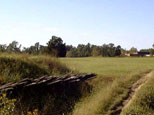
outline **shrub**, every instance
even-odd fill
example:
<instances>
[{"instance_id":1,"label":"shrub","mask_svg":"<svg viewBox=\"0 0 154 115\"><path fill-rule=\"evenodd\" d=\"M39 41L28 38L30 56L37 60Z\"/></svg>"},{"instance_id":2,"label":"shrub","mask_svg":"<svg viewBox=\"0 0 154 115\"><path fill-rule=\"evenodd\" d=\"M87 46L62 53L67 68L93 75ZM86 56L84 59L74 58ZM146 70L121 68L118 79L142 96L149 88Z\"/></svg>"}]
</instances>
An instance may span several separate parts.
<instances>
[{"instance_id":1,"label":"shrub","mask_svg":"<svg viewBox=\"0 0 154 115\"><path fill-rule=\"evenodd\" d=\"M6 94L2 94L2 96L0 96L0 114L3 115L13 115L14 110L15 106L15 101L17 100L13 99L8 99L6 96Z\"/></svg>"}]
</instances>

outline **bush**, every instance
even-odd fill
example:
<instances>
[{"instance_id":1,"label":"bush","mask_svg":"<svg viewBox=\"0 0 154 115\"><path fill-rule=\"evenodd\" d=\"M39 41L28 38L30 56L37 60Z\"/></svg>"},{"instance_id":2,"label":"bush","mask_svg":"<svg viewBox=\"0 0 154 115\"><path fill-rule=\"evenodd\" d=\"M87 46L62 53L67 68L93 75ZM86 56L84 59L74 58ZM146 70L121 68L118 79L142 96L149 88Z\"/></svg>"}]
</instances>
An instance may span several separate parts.
<instances>
[{"instance_id":1,"label":"bush","mask_svg":"<svg viewBox=\"0 0 154 115\"><path fill-rule=\"evenodd\" d=\"M6 96L6 94L2 94L2 96L0 96L0 114L3 115L13 115L14 110L15 106L15 101L17 100L13 99L8 99Z\"/></svg>"}]
</instances>

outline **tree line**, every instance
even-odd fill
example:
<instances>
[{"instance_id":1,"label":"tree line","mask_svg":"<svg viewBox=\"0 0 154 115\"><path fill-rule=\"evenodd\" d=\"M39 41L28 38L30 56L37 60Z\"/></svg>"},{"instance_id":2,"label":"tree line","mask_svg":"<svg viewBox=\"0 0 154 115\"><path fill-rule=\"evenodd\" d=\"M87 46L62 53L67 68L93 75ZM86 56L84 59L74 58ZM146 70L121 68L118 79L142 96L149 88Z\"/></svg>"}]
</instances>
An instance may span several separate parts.
<instances>
[{"instance_id":1,"label":"tree line","mask_svg":"<svg viewBox=\"0 0 154 115\"><path fill-rule=\"evenodd\" d=\"M38 42L33 45L29 47L24 47L22 48L20 44L16 41L11 42L8 46L4 44L5 45L0 44L0 52L17 53L24 53L36 55L45 54L51 55L57 57L83 57L98 56L107 57L124 56L125 54L126 53L134 53L138 51L137 48L132 47L130 50L123 49L120 45L116 46L112 43L106 44L100 45L102 46L94 45L93 45L89 43L85 45L86 44L80 44L76 47L75 47L71 45L66 45L61 38L56 36L52 36L50 40L49 40L45 46L40 44L39 42ZM153 44L153 48L147 49L143 49L140 51L147 51L154 55L154 46Z\"/></svg>"},{"instance_id":2,"label":"tree line","mask_svg":"<svg viewBox=\"0 0 154 115\"><path fill-rule=\"evenodd\" d=\"M92 45L90 43L86 44L88 45L80 44L76 47L70 46L66 46L67 48L67 52L66 56L69 57L83 57L96 56L111 57L120 56L121 54L121 47L120 45L116 46L112 43L108 44L103 44L102 46Z\"/></svg>"},{"instance_id":3,"label":"tree line","mask_svg":"<svg viewBox=\"0 0 154 115\"><path fill-rule=\"evenodd\" d=\"M25 47L21 48L21 45L16 41L11 42L8 46L5 43L4 45L0 44L0 52L15 53L24 53L36 55L43 54L47 54L58 57L65 57L66 55L66 45L60 37L52 36L52 38L48 41L46 46L42 45L38 42L37 42L33 45L29 47Z\"/></svg>"}]
</instances>

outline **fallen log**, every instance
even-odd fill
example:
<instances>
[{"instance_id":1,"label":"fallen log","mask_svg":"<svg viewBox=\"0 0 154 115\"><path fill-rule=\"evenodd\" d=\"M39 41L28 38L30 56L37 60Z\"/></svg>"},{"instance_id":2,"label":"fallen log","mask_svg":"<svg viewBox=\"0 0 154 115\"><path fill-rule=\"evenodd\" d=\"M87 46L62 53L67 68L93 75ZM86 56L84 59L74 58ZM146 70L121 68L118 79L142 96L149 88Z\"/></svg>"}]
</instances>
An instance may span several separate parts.
<instances>
[{"instance_id":1,"label":"fallen log","mask_svg":"<svg viewBox=\"0 0 154 115\"><path fill-rule=\"evenodd\" d=\"M95 74L91 73L93 74L89 74L73 75L71 76L69 75L62 77L45 76L44 76L37 79L27 78L21 80L21 81L14 83L10 83L0 86L0 90L1 92L10 93L19 92L17 91L22 92L20 91L27 89L31 89L32 91L32 88L37 87L42 88L46 88L50 86L51 87L56 85L56 86L60 85L64 85L66 86L70 84L77 83L75 82L80 82L96 77L96 74Z\"/></svg>"}]
</instances>

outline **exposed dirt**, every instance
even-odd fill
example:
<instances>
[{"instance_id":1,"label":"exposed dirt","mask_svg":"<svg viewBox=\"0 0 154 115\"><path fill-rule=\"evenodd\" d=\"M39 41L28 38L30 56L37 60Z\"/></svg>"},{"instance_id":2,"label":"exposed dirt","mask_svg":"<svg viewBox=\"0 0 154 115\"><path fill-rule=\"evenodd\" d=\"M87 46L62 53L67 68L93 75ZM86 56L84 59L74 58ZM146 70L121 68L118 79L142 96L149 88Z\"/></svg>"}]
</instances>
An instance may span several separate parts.
<instances>
[{"instance_id":1,"label":"exposed dirt","mask_svg":"<svg viewBox=\"0 0 154 115\"><path fill-rule=\"evenodd\" d=\"M127 97L124 98L124 100L122 100L119 104L114 107L114 111L109 115L119 115L122 111L124 109L130 105L136 96L136 94L138 91L147 81L152 75L154 72L153 70L152 72L151 72L146 75L142 77L136 82L133 84L128 93Z\"/></svg>"}]
</instances>

